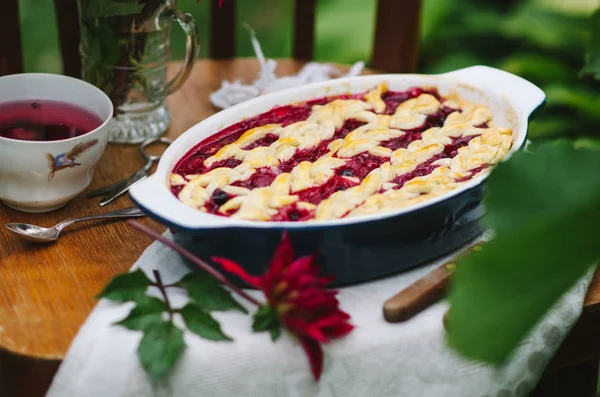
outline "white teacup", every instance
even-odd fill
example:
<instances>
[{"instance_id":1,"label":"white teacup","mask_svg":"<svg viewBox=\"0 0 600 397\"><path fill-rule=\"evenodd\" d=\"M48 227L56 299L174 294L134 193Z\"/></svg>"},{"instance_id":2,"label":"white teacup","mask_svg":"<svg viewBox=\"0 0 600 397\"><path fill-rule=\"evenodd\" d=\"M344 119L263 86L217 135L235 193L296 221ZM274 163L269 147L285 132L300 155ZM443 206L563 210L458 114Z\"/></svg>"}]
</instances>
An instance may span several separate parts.
<instances>
[{"instance_id":1,"label":"white teacup","mask_svg":"<svg viewBox=\"0 0 600 397\"><path fill-rule=\"evenodd\" d=\"M102 124L94 130L82 135L67 139L52 141L31 141L11 139L0 136L0 200L10 207L24 212L47 212L58 209L85 190L92 180L95 168L106 147L109 136L108 124L113 114L113 107L111 101L102 91L90 84L74 78L51 74L18 74L0 77L0 105L18 101L55 101L67 103L92 112L102 120Z\"/></svg>"}]
</instances>

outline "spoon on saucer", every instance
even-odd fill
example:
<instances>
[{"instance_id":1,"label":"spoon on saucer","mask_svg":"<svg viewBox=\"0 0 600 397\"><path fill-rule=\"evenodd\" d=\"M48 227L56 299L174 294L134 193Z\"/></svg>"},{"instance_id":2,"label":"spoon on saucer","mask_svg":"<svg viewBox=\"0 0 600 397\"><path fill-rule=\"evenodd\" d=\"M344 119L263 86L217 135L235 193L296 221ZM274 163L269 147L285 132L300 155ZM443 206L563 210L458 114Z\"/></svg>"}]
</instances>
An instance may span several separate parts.
<instances>
[{"instance_id":1,"label":"spoon on saucer","mask_svg":"<svg viewBox=\"0 0 600 397\"><path fill-rule=\"evenodd\" d=\"M21 223L9 223L4 226L24 240L36 243L49 243L57 240L62 230L67 227L75 223L83 221L106 219L129 218L146 216L144 212L136 207L131 207L115 211L73 219L63 221L50 228L46 228L34 225Z\"/></svg>"}]
</instances>

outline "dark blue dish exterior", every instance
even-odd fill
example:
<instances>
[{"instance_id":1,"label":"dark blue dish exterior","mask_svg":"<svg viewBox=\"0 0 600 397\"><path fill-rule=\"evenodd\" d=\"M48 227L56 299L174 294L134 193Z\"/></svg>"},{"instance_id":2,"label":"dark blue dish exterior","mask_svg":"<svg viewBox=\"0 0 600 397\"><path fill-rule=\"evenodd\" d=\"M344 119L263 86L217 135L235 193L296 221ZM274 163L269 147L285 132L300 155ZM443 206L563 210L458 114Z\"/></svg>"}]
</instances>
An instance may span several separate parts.
<instances>
[{"instance_id":1,"label":"dark blue dish exterior","mask_svg":"<svg viewBox=\"0 0 600 397\"><path fill-rule=\"evenodd\" d=\"M339 226L317 227L288 230L297 255L318 253L322 275L335 275L332 285L339 286L359 283L393 274L428 262L450 252L475 237L481 230L476 221L481 215L480 203L483 196L484 184L422 209L373 221ZM175 241L207 261L212 256L222 256L238 262L251 274L258 275L264 272L281 237L282 229L235 228L194 230L183 229L162 221L175 232Z\"/></svg>"},{"instance_id":2,"label":"dark blue dish exterior","mask_svg":"<svg viewBox=\"0 0 600 397\"><path fill-rule=\"evenodd\" d=\"M322 274L336 276L333 285L340 286L359 283L387 276L424 264L451 252L476 237L482 230L477 221L483 214L481 203L486 185L484 181L470 189L459 193L439 202L414 211L373 221L336 226L296 228L289 231L297 255L318 253ZM243 228L239 227L224 229L184 229L163 219L137 203L151 217L169 227L175 232L174 239L200 257L210 261L210 256L224 256L239 263L250 273L255 275L264 274L281 236L282 228ZM546 102L545 98L529 116L529 121L543 108ZM527 136L517 150L524 150Z\"/></svg>"}]
</instances>

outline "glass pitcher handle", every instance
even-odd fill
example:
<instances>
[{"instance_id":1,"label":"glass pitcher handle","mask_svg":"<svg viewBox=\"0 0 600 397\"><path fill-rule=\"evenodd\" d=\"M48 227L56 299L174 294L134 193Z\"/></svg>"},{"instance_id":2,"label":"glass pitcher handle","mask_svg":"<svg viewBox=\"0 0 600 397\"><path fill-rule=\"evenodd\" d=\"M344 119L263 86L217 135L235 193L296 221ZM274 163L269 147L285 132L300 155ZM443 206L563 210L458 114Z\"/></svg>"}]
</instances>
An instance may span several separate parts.
<instances>
[{"instance_id":1,"label":"glass pitcher handle","mask_svg":"<svg viewBox=\"0 0 600 397\"><path fill-rule=\"evenodd\" d=\"M165 87L161 94L165 97L173 93L179 89L188 78L191 72L198 55L200 47L198 37L198 30L196 22L190 14L177 10L172 10L170 13L172 18L180 25L184 32L186 37L186 54L181 68L177 74Z\"/></svg>"}]
</instances>

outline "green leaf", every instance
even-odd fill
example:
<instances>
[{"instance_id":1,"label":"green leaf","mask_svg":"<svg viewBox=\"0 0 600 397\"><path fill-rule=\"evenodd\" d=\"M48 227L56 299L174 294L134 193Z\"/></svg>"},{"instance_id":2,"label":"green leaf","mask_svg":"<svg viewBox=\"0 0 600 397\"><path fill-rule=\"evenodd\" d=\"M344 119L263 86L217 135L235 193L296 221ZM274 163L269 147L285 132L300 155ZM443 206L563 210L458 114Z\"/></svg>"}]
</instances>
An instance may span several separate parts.
<instances>
[{"instance_id":1,"label":"green leaf","mask_svg":"<svg viewBox=\"0 0 600 397\"><path fill-rule=\"evenodd\" d=\"M453 53L446 56L442 58L437 62L432 67L427 69L427 73L437 74L440 73L444 73L474 65L482 63L481 59L469 53Z\"/></svg>"},{"instance_id":2,"label":"green leaf","mask_svg":"<svg viewBox=\"0 0 600 397\"><path fill-rule=\"evenodd\" d=\"M595 79L600 80L600 8L592 15L590 23L591 35L590 44L588 49L588 53L586 57L586 64L582 71L583 74L591 74Z\"/></svg>"},{"instance_id":3,"label":"green leaf","mask_svg":"<svg viewBox=\"0 0 600 397\"><path fill-rule=\"evenodd\" d=\"M152 285L152 281L148 279L142 270L137 270L132 272L119 275L114 278L97 297L119 302L137 301L143 299L143 298L148 287Z\"/></svg>"},{"instance_id":4,"label":"green leaf","mask_svg":"<svg viewBox=\"0 0 600 397\"><path fill-rule=\"evenodd\" d=\"M585 23L585 18L571 15L567 15L550 9L534 1L525 1L515 11L511 16L498 21L498 29L511 38L528 42L539 48L559 50L577 51L581 51L587 35Z\"/></svg>"},{"instance_id":5,"label":"green leaf","mask_svg":"<svg viewBox=\"0 0 600 397\"><path fill-rule=\"evenodd\" d=\"M584 148L585 149L596 150L600 150L600 139L586 138L579 138L573 142L573 146L578 149Z\"/></svg>"},{"instance_id":6,"label":"green leaf","mask_svg":"<svg viewBox=\"0 0 600 397\"><path fill-rule=\"evenodd\" d=\"M573 117L555 116L549 113L551 112L544 112L544 115L540 114L538 118L530 122L528 135L532 139L553 138L567 135L571 132L579 132L571 130L577 124Z\"/></svg>"},{"instance_id":7,"label":"green leaf","mask_svg":"<svg viewBox=\"0 0 600 397\"><path fill-rule=\"evenodd\" d=\"M144 298L137 302L136 306L132 309L126 318L114 324L116 325L120 325L131 330L138 330L143 331L152 325L163 321L162 314L169 309L166 303L158 298L152 297L146 295Z\"/></svg>"},{"instance_id":8,"label":"green leaf","mask_svg":"<svg viewBox=\"0 0 600 397\"><path fill-rule=\"evenodd\" d=\"M444 24L455 6L455 0L438 0L436 1L427 1L423 3L421 34L422 40L427 40L430 36L444 27Z\"/></svg>"},{"instance_id":9,"label":"green leaf","mask_svg":"<svg viewBox=\"0 0 600 397\"><path fill-rule=\"evenodd\" d=\"M461 17L465 20L463 22L469 34L482 35L498 35L498 27L499 17L501 21L506 17L501 13L496 10L482 8L478 6L479 7L474 7L468 12L462 12Z\"/></svg>"},{"instance_id":10,"label":"green leaf","mask_svg":"<svg viewBox=\"0 0 600 397\"><path fill-rule=\"evenodd\" d=\"M582 71L583 74L588 74L593 76L596 80L600 80L600 50L595 50L589 52L586 56L586 64Z\"/></svg>"},{"instance_id":11,"label":"green leaf","mask_svg":"<svg viewBox=\"0 0 600 397\"><path fill-rule=\"evenodd\" d=\"M195 304L188 304L180 310L180 313L184 319L188 329L204 339L215 341L231 341L232 339L222 332L220 324L209 314L201 307Z\"/></svg>"},{"instance_id":12,"label":"green leaf","mask_svg":"<svg viewBox=\"0 0 600 397\"><path fill-rule=\"evenodd\" d=\"M371 46L371 35L374 30L375 18L364 18L365 14L374 16L376 3L372 1L363 1L353 2L352 6L344 8L344 12L340 12L340 6L335 2L325 1L319 3L318 9L319 17L315 20L317 30L321 39L315 49L315 60L328 60L346 64L367 59ZM353 44L345 48L340 47L339 43L346 40ZM275 3L284 3L282 2L262 2L271 10ZM255 0L251 2L239 2L255 9ZM261 42L267 40L259 33L258 37ZM257 20L255 25L260 25ZM357 25L357 20L362 22ZM343 29L351 26L351 29Z\"/></svg>"},{"instance_id":13,"label":"green leaf","mask_svg":"<svg viewBox=\"0 0 600 397\"><path fill-rule=\"evenodd\" d=\"M575 86L555 84L544 88L547 98L548 107L563 107L577 111L581 114L594 120L600 120L600 95L597 93L590 90Z\"/></svg>"},{"instance_id":14,"label":"green leaf","mask_svg":"<svg viewBox=\"0 0 600 397\"><path fill-rule=\"evenodd\" d=\"M596 151L576 150L567 143L559 145L541 145L535 154L519 153L505 163L500 164L493 172L489 181L487 194L485 201L488 213L484 220L485 226L495 230L498 235L517 232L529 224L543 224L552 216L558 215L562 211L578 208L580 204L588 202L600 192L600 157Z\"/></svg>"},{"instance_id":15,"label":"green leaf","mask_svg":"<svg viewBox=\"0 0 600 397\"><path fill-rule=\"evenodd\" d=\"M140 13L143 9L145 5L144 4L140 4L128 2L123 2L108 0L82 0L80 4L84 15L87 18L99 18L116 16L135 15Z\"/></svg>"},{"instance_id":16,"label":"green leaf","mask_svg":"<svg viewBox=\"0 0 600 397\"><path fill-rule=\"evenodd\" d=\"M504 59L502 63L499 65L501 69L533 81L538 84L544 84L550 82L560 81L565 83L569 81L575 81L578 77L576 71L568 66L564 61L556 57L538 53L530 53L514 54Z\"/></svg>"},{"instance_id":17,"label":"green leaf","mask_svg":"<svg viewBox=\"0 0 600 397\"><path fill-rule=\"evenodd\" d=\"M254 332L269 331L273 341L276 341L279 337L281 333L281 325L280 318L279 314L276 309L269 305L262 305L259 309L253 316L253 321L252 328Z\"/></svg>"},{"instance_id":18,"label":"green leaf","mask_svg":"<svg viewBox=\"0 0 600 397\"><path fill-rule=\"evenodd\" d=\"M185 276L178 284L182 287L186 289L191 299L202 308L208 311L218 311L237 310L247 314L247 311L238 301L233 298L232 294L213 278L211 276L197 272L193 272Z\"/></svg>"},{"instance_id":19,"label":"green leaf","mask_svg":"<svg viewBox=\"0 0 600 397\"><path fill-rule=\"evenodd\" d=\"M173 367L180 357L185 347L185 343L183 337L183 332L171 322L160 322L149 325L145 330L143 337L138 348L138 355L141 363L148 373L153 381L158 381Z\"/></svg>"},{"instance_id":20,"label":"green leaf","mask_svg":"<svg viewBox=\"0 0 600 397\"><path fill-rule=\"evenodd\" d=\"M466 0L455 0L445 4L441 4L438 6L437 2L425 2L423 13L424 21L422 30L423 34L424 44L429 44L433 41L438 41L448 43L457 39L474 38L478 36L499 36L498 21L505 16L494 9L486 7L480 1L475 7L472 1ZM431 17L427 15L431 8L447 7L449 4L450 8L441 10L443 14L438 12L431 15L435 20L436 25L430 28L427 19ZM469 8L469 12L460 11L465 8ZM443 52L448 54L447 50Z\"/></svg>"},{"instance_id":21,"label":"green leaf","mask_svg":"<svg viewBox=\"0 0 600 397\"><path fill-rule=\"evenodd\" d=\"M486 226L495 228L498 236L486 245L484 250L474 253L458 263L450 296L451 321L448 327L448 341L451 346L468 357L500 365L547 311L600 256L600 247L597 236L597 228L600 221L600 152L575 148L565 143L544 145L534 154L518 153L495 169L489 179L488 190Z\"/></svg>"}]
</instances>

